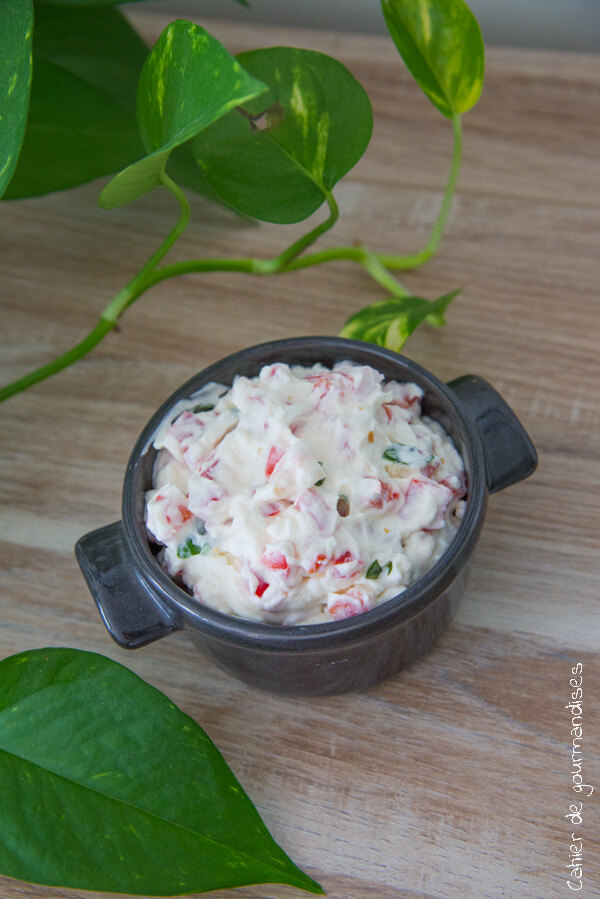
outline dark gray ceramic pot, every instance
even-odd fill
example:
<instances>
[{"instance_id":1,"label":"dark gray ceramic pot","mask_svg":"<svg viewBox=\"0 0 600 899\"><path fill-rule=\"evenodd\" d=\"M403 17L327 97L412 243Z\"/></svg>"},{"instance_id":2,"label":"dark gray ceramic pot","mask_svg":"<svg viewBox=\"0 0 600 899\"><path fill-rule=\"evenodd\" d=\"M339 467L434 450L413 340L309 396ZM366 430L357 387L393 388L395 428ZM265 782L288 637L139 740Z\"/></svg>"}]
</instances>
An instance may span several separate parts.
<instances>
[{"instance_id":1,"label":"dark gray ceramic pot","mask_svg":"<svg viewBox=\"0 0 600 899\"><path fill-rule=\"evenodd\" d=\"M180 629L186 631L198 648L229 673L256 687L287 694L320 695L362 690L395 673L425 654L445 630L463 596L470 559L483 523L488 495L529 476L538 464L535 450L523 427L498 393L485 380L469 374L446 384L407 358L368 343L328 337L309 337L270 342L241 351L207 368L176 391L153 415L135 444L124 478L122 520L84 535L76 545L77 559L109 633L121 647L137 648ZM210 381L230 384L235 375L255 376L263 365L277 361L308 366L318 362L330 366L344 359L373 366L388 379L417 382L424 390L423 412L438 420L452 437L463 458L468 478L467 510L451 545L428 573L399 596L366 613L341 621L309 626L273 626L229 616L198 604L161 569L148 542L144 524L144 493L150 488L155 451L151 446L152 435L172 405Z\"/></svg>"}]
</instances>

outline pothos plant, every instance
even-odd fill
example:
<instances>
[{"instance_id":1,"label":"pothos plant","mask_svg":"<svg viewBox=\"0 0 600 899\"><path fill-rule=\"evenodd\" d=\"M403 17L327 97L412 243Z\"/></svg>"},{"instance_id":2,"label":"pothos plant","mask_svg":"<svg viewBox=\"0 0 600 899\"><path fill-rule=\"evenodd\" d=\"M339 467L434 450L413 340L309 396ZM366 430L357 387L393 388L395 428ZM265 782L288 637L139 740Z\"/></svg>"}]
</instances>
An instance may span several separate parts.
<instances>
[{"instance_id":1,"label":"pothos plant","mask_svg":"<svg viewBox=\"0 0 600 899\"><path fill-rule=\"evenodd\" d=\"M339 213L332 189L365 152L373 129L369 96L343 64L321 53L284 47L255 50L234 57L201 26L179 19L165 29L150 52L110 0L3 0L0 22L0 194L12 200L65 189L117 172L100 193L100 205L108 209L134 200L158 186L171 191L180 208L179 220L141 269L107 305L94 329L74 348L0 390L0 399L8 398L81 359L111 331L127 308L152 286L182 273L229 270L267 277L342 259L361 266L381 286L386 297L352 315L341 334L399 349L424 318L438 325L457 290L433 301L411 296L391 272L420 266L436 252L446 222L459 171L462 139L461 116L477 102L483 82L484 54L479 26L463 0L381 0L387 28L418 85L453 126L454 149L445 191L429 240L417 255L396 255L363 246L342 246L313 251L313 244L336 223ZM275 843L235 777L203 730L162 694L123 667L96 654L67 649L42 649L22 653L0 661L0 874L43 884L150 895L170 895L276 881L321 894L321 886L299 870ZM273 258L205 258L167 264L162 260L189 223L190 209L184 188L196 191L251 218L284 224L304 220L325 204L326 218Z\"/></svg>"},{"instance_id":2,"label":"pothos plant","mask_svg":"<svg viewBox=\"0 0 600 899\"><path fill-rule=\"evenodd\" d=\"M261 277L287 273L338 259L362 266L381 287L385 297L350 316L340 334L373 342L398 350L423 319L439 326L457 290L431 301L411 295L391 272L418 267L435 253L446 223L459 172L462 144L461 116L478 101L483 84L484 50L479 26L464 0L382 0L383 13L390 35L419 87L453 126L454 148L446 187L429 240L420 252L406 256L364 246L339 246L308 252L319 238L333 227L340 216L333 189L366 151L372 132L372 107L364 89L343 64L320 52L284 47L258 49L233 56L203 27L183 19L169 23L150 52L116 7L117 0L34 0L4 0L1 43L0 148L0 194L11 200L65 189L117 171L101 192L98 203L106 210L131 202L159 186L171 192L179 205L180 219L143 266L107 305L93 329L76 345L57 358L0 389L0 401L27 388L82 358L112 331L127 308L152 286L183 273L228 270ZM189 223L190 207L184 188L199 192L253 219L282 224L303 221L325 205L327 216L274 258L200 258L164 264L163 259Z\"/></svg>"}]
</instances>

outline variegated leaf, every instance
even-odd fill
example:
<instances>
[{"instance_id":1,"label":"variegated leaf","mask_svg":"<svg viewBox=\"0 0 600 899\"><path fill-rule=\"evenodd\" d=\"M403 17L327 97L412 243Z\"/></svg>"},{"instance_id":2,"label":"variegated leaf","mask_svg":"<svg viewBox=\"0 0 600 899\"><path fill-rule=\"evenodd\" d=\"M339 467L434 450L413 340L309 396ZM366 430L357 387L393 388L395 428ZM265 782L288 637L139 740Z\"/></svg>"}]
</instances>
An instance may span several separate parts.
<instances>
[{"instance_id":1,"label":"variegated leaf","mask_svg":"<svg viewBox=\"0 0 600 899\"><path fill-rule=\"evenodd\" d=\"M7 199L35 196L70 188L111 173L129 164L143 152L135 117L135 101L138 78L148 51L143 41L117 8L103 4L90 6L36 5L31 96L27 126L18 165L5 195Z\"/></svg>"},{"instance_id":2,"label":"variegated leaf","mask_svg":"<svg viewBox=\"0 0 600 899\"><path fill-rule=\"evenodd\" d=\"M458 289L433 301L415 297L389 298L372 304L360 310L348 319L339 336L356 339L377 344L399 352L408 338L423 320L433 315L436 325L444 324L444 312L462 289Z\"/></svg>"},{"instance_id":3,"label":"variegated leaf","mask_svg":"<svg viewBox=\"0 0 600 899\"><path fill-rule=\"evenodd\" d=\"M448 118L465 113L477 102L481 93L484 74L484 44L478 23L464 0L382 0L382 6L388 30L413 77L434 105Z\"/></svg>"},{"instance_id":4,"label":"variegated leaf","mask_svg":"<svg viewBox=\"0 0 600 899\"><path fill-rule=\"evenodd\" d=\"M270 836L258 813L207 734L162 693L119 664L98 654L71 649L51 648L25 652L0 660L0 875L70 889L153 896L169 896L230 888L255 883L286 883L317 895L324 891L298 868ZM24 897L34 891L16 889Z\"/></svg>"},{"instance_id":5,"label":"variegated leaf","mask_svg":"<svg viewBox=\"0 0 600 899\"><path fill-rule=\"evenodd\" d=\"M300 221L315 211L338 180L352 168L365 151L372 133L372 112L369 99L363 88L341 63L321 53L289 47L275 47L243 53L237 58L246 70L269 86L269 93L225 117L193 140L193 151L211 186L220 197L239 211L258 219L280 223Z\"/></svg>"},{"instance_id":6,"label":"variegated leaf","mask_svg":"<svg viewBox=\"0 0 600 899\"><path fill-rule=\"evenodd\" d=\"M0 194L1 197L11 179L16 166L25 131L29 98L31 75L31 56L33 16L32 0L4 0L0 14Z\"/></svg>"},{"instance_id":7,"label":"variegated leaf","mask_svg":"<svg viewBox=\"0 0 600 899\"><path fill-rule=\"evenodd\" d=\"M112 208L132 200L160 184L162 171L171 151L229 112L235 107L266 91L266 86L246 72L221 44L203 28L185 20L176 20L164 30L143 67L138 88L138 124L147 155L118 174L103 190L98 202L105 208Z\"/></svg>"}]
</instances>

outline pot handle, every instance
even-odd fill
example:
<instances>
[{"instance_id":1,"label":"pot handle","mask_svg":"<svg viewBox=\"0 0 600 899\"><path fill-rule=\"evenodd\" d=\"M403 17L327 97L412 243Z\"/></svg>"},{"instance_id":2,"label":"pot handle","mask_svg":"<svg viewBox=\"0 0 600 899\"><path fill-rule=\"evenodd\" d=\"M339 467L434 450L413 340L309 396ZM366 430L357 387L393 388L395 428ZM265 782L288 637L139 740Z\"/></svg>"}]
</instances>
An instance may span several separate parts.
<instances>
[{"instance_id":1,"label":"pot handle","mask_svg":"<svg viewBox=\"0 0 600 899\"><path fill-rule=\"evenodd\" d=\"M528 477L535 471L538 461L537 453L529 436L512 410L500 395L487 381L475 375L464 375L448 383L475 424L482 441L485 461L487 486L490 493L497 492Z\"/></svg>"},{"instance_id":2,"label":"pot handle","mask_svg":"<svg viewBox=\"0 0 600 899\"><path fill-rule=\"evenodd\" d=\"M162 604L151 595L150 591L136 575L125 546L122 522L120 521L87 533L75 545L76 558L105 625L112 638L123 648L132 649L143 646L171 633L179 628Z\"/></svg>"}]
</instances>

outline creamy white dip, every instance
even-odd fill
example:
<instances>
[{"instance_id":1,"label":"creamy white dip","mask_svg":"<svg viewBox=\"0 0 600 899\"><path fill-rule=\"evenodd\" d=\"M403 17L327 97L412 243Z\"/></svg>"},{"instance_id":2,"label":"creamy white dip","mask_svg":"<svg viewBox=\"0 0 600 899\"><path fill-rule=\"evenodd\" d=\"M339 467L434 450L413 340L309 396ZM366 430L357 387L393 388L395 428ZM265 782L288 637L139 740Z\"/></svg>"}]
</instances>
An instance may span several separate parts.
<instances>
[{"instance_id":1,"label":"creamy white dip","mask_svg":"<svg viewBox=\"0 0 600 899\"><path fill-rule=\"evenodd\" d=\"M231 388L211 384L171 410L155 436L156 457L152 490L146 494L146 524L151 537L163 545L160 560L169 575L187 587L199 602L229 614L276 624L311 624L343 619L370 609L403 591L431 567L447 547L464 512L465 476L461 458L442 426L420 413L423 392L416 384L388 381L372 367L342 361L331 370L317 364L311 368L266 365L256 378L236 377Z\"/></svg>"}]
</instances>

